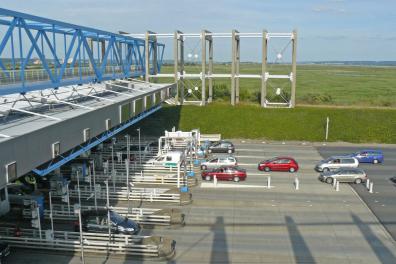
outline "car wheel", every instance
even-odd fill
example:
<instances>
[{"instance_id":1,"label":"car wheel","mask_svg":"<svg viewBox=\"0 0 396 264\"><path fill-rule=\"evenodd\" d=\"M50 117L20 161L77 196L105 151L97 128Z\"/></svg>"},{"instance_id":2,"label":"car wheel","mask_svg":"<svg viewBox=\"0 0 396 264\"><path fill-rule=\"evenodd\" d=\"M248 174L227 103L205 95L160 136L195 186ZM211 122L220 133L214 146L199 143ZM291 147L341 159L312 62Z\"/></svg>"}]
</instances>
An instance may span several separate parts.
<instances>
[{"instance_id":1,"label":"car wheel","mask_svg":"<svg viewBox=\"0 0 396 264\"><path fill-rule=\"evenodd\" d=\"M207 168L207 166L206 165L202 165L201 168L202 170L206 170Z\"/></svg>"},{"instance_id":2,"label":"car wheel","mask_svg":"<svg viewBox=\"0 0 396 264\"><path fill-rule=\"evenodd\" d=\"M269 172L270 170L270 168L268 167L264 167L264 171Z\"/></svg>"},{"instance_id":3,"label":"car wheel","mask_svg":"<svg viewBox=\"0 0 396 264\"><path fill-rule=\"evenodd\" d=\"M327 167L322 170L325 172L329 172L330 170L331 169Z\"/></svg>"},{"instance_id":4,"label":"car wheel","mask_svg":"<svg viewBox=\"0 0 396 264\"><path fill-rule=\"evenodd\" d=\"M211 181L211 177L210 176L206 176L205 179L207 181Z\"/></svg>"},{"instance_id":5,"label":"car wheel","mask_svg":"<svg viewBox=\"0 0 396 264\"><path fill-rule=\"evenodd\" d=\"M378 164L378 160L376 159L374 159L373 162L374 164Z\"/></svg>"},{"instance_id":6,"label":"car wheel","mask_svg":"<svg viewBox=\"0 0 396 264\"><path fill-rule=\"evenodd\" d=\"M231 148L230 150L229 148L228 153L231 154L232 152Z\"/></svg>"},{"instance_id":7,"label":"car wheel","mask_svg":"<svg viewBox=\"0 0 396 264\"><path fill-rule=\"evenodd\" d=\"M329 177L330 178L326 178L326 183L331 184L333 183L333 179Z\"/></svg>"},{"instance_id":8,"label":"car wheel","mask_svg":"<svg viewBox=\"0 0 396 264\"><path fill-rule=\"evenodd\" d=\"M359 178L355 180L355 183L358 184L362 183L362 180Z\"/></svg>"},{"instance_id":9,"label":"car wheel","mask_svg":"<svg viewBox=\"0 0 396 264\"><path fill-rule=\"evenodd\" d=\"M289 170L289 172L293 173L294 171L295 173L295 168L291 167Z\"/></svg>"},{"instance_id":10,"label":"car wheel","mask_svg":"<svg viewBox=\"0 0 396 264\"><path fill-rule=\"evenodd\" d=\"M237 176L236 175L233 179L234 182L239 182L240 180L241 179Z\"/></svg>"}]
</instances>

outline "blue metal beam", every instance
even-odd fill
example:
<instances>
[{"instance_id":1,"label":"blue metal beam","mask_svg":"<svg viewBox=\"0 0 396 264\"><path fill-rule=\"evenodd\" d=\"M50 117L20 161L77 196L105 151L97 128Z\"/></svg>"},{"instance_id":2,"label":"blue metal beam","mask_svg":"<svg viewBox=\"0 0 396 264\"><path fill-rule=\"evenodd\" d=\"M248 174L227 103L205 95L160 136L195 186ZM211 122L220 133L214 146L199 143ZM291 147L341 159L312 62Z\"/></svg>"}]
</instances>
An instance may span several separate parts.
<instances>
[{"instance_id":1,"label":"blue metal beam","mask_svg":"<svg viewBox=\"0 0 396 264\"><path fill-rule=\"evenodd\" d=\"M91 28L44 18L22 13L0 8L0 92L0 96L12 93L24 93L32 91L59 87L66 83L71 84L81 84L89 82L100 82L108 79L111 73L111 78L131 78L145 75L144 66L145 40ZM158 63L157 68L161 68L163 52L157 54L162 57L157 59ZM94 52L94 47L90 45L90 41L97 43L98 53ZM33 68L32 59L39 60ZM11 67L5 61L11 57ZM13 34L17 34L18 38L13 38ZM150 41L151 50L154 42ZM70 58L73 58L72 63L68 63ZM103 53L99 52L101 44ZM57 46L63 47L57 50ZM165 45L158 43L161 47Z\"/></svg>"},{"instance_id":2,"label":"blue metal beam","mask_svg":"<svg viewBox=\"0 0 396 264\"><path fill-rule=\"evenodd\" d=\"M78 146L72 150L66 153L68 154L62 157L58 160L54 160L47 164L41 168L37 168L32 171L38 175L44 176L72 160L96 146L113 137L124 130L148 116L161 109L162 105L158 105L151 108L139 114L133 118L128 121L105 132L91 139L84 144Z\"/></svg>"}]
</instances>

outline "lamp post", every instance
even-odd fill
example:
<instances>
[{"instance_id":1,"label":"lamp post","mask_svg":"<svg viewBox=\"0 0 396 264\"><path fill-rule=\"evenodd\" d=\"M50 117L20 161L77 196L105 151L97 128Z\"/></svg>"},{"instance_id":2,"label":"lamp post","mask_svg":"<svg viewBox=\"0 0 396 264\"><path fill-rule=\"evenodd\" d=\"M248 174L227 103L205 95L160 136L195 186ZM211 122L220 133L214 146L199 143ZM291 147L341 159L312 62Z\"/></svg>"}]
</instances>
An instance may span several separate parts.
<instances>
[{"instance_id":1,"label":"lamp post","mask_svg":"<svg viewBox=\"0 0 396 264\"><path fill-rule=\"evenodd\" d=\"M109 193L108 180L105 181L106 189L106 198L107 204L106 202L108 221L108 228L109 244L111 241L111 231L110 216L110 212L109 197Z\"/></svg>"},{"instance_id":2,"label":"lamp post","mask_svg":"<svg viewBox=\"0 0 396 264\"><path fill-rule=\"evenodd\" d=\"M52 239L54 235L54 230L53 215L52 200L52 191L50 191L49 194L50 211L51 229L52 233Z\"/></svg>"},{"instance_id":3,"label":"lamp post","mask_svg":"<svg viewBox=\"0 0 396 264\"><path fill-rule=\"evenodd\" d=\"M128 218L130 210L130 195L129 178L129 159L127 160L125 160L126 171L127 183L127 202L128 208L126 216Z\"/></svg>"},{"instance_id":4,"label":"lamp post","mask_svg":"<svg viewBox=\"0 0 396 264\"><path fill-rule=\"evenodd\" d=\"M97 192L96 187L96 177L95 168L95 164L94 160L92 160L93 176L94 192L94 198L95 210L97 210L97 199L96 190Z\"/></svg>"},{"instance_id":5,"label":"lamp post","mask_svg":"<svg viewBox=\"0 0 396 264\"><path fill-rule=\"evenodd\" d=\"M140 132L141 134L141 129L139 128L135 130L139 131L138 132L139 152L139 164L141 165L142 158L141 153L141 142L140 137L141 139L141 135Z\"/></svg>"},{"instance_id":6,"label":"lamp post","mask_svg":"<svg viewBox=\"0 0 396 264\"><path fill-rule=\"evenodd\" d=\"M79 224L80 241L81 251L81 262L84 264L85 264L84 251L83 238L82 225L81 208L81 203L80 206L77 210L78 210Z\"/></svg>"},{"instance_id":7,"label":"lamp post","mask_svg":"<svg viewBox=\"0 0 396 264\"><path fill-rule=\"evenodd\" d=\"M127 141L127 156L129 162L130 160L130 135L128 134L126 134L125 137Z\"/></svg>"}]
</instances>

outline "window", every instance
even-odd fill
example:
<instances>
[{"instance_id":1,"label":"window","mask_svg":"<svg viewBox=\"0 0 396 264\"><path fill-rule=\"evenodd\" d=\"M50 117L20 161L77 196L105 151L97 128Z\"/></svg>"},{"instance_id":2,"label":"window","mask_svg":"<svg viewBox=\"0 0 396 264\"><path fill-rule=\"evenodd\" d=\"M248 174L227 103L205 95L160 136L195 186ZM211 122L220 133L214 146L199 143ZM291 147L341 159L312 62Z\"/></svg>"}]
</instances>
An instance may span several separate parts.
<instances>
[{"instance_id":1,"label":"window","mask_svg":"<svg viewBox=\"0 0 396 264\"><path fill-rule=\"evenodd\" d=\"M112 129L111 128L111 119L106 119L105 122L106 130Z\"/></svg>"},{"instance_id":2,"label":"window","mask_svg":"<svg viewBox=\"0 0 396 264\"><path fill-rule=\"evenodd\" d=\"M17 178L17 171L16 162L13 162L6 165L6 181L7 185L9 183L10 179L12 180Z\"/></svg>"},{"instance_id":3,"label":"window","mask_svg":"<svg viewBox=\"0 0 396 264\"><path fill-rule=\"evenodd\" d=\"M0 190L0 202L7 200L6 199L6 192L5 188L4 188Z\"/></svg>"},{"instance_id":4,"label":"window","mask_svg":"<svg viewBox=\"0 0 396 264\"><path fill-rule=\"evenodd\" d=\"M53 159L60 155L60 142L56 142L52 144L52 157Z\"/></svg>"},{"instance_id":5,"label":"window","mask_svg":"<svg viewBox=\"0 0 396 264\"><path fill-rule=\"evenodd\" d=\"M354 160L352 159L343 159L341 162L344 164L350 164L354 163Z\"/></svg>"},{"instance_id":6,"label":"window","mask_svg":"<svg viewBox=\"0 0 396 264\"><path fill-rule=\"evenodd\" d=\"M126 103L120 106L120 123L122 123L128 120L129 120L129 119L131 115L131 105L130 103Z\"/></svg>"},{"instance_id":7,"label":"window","mask_svg":"<svg viewBox=\"0 0 396 264\"><path fill-rule=\"evenodd\" d=\"M84 141L88 141L90 138L90 128L87 128L83 130L83 133Z\"/></svg>"}]
</instances>

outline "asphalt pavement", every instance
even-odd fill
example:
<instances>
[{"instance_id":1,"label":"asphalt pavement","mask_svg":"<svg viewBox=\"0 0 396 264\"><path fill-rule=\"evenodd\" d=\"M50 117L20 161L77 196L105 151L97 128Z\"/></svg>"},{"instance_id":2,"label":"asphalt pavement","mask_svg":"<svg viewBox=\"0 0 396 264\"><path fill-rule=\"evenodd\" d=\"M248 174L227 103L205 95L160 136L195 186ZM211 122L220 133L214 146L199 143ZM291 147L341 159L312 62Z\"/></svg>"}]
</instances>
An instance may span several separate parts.
<instances>
[{"instance_id":1,"label":"asphalt pavement","mask_svg":"<svg viewBox=\"0 0 396 264\"><path fill-rule=\"evenodd\" d=\"M350 184L353 188L386 228L396 241L396 184L389 180L391 177L396 176L396 147L387 147L367 146L363 147L355 146L346 147L336 146L322 146L317 148L322 157L326 158L333 155L348 154L364 149L380 149L383 151L385 159L383 164L369 164L363 163L358 166L365 170L370 180L374 185L372 194L367 191L364 184L357 185L355 184Z\"/></svg>"}]
</instances>

